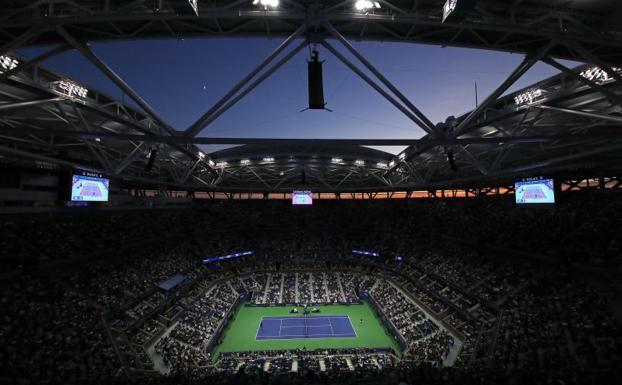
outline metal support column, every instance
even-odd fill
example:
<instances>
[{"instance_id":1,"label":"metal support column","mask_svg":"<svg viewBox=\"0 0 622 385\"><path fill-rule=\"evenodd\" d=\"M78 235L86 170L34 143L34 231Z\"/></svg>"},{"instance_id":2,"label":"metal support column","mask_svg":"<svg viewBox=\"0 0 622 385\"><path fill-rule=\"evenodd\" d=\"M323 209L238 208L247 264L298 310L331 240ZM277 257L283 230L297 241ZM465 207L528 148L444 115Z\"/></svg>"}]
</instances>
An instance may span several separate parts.
<instances>
[{"instance_id":1,"label":"metal support column","mask_svg":"<svg viewBox=\"0 0 622 385\"><path fill-rule=\"evenodd\" d=\"M573 42L566 42L566 45L574 49L581 55L589 62L597 66L603 70L610 76L615 79L618 83L622 83L622 76L612 69L611 66L600 59L579 43Z\"/></svg>"},{"instance_id":2,"label":"metal support column","mask_svg":"<svg viewBox=\"0 0 622 385\"><path fill-rule=\"evenodd\" d=\"M605 115L597 113L579 110L568 108L552 106L542 104L535 107L542 109L551 110L582 116L593 118L597 119L610 121L618 123L622 123L622 116Z\"/></svg>"},{"instance_id":3,"label":"metal support column","mask_svg":"<svg viewBox=\"0 0 622 385\"><path fill-rule=\"evenodd\" d=\"M63 98L59 97L52 97L54 98L49 98L37 100L28 101L12 103L0 104L0 111L4 111L18 108L27 107L56 102L64 100Z\"/></svg>"},{"instance_id":4,"label":"metal support column","mask_svg":"<svg viewBox=\"0 0 622 385\"><path fill-rule=\"evenodd\" d=\"M217 102L201 117L187 129L185 131L183 136L194 137L212 121L211 117L230 99L238 92L253 78L269 64L273 60L290 45L293 40L294 40L307 30L307 24L303 24L293 33L286 39L275 49L256 67L245 77L239 82L226 94Z\"/></svg>"},{"instance_id":5,"label":"metal support column","mask_svg":"<svg viewBox=\"0 0 622 385\"><path fill-rule=\"evenodd\" d=\"M41 27L36 25L32 27L21 35L8 42L2 46L0 46L0 55L3 55L16 48L18 48L29 40L37 35L41 32Z\"/></svg>"},{"instance_id":6,"label":"metal support column","mask_svg":"<svg viewBox=\"0 0 622 385\"><path fill-rule=\"evenodd\" d=\"M616 103L622 106L622 97L619 95L614 93L608 89L580 75L580 74L565 66L550 57L546 57L541 60L545 63L561 71L593 89L598 92L606 96L612 103Z\"/></svg>"},{"instance_id":7,"label":"metal support column","mask_svg":"<svg viewBox=\"0 0 622 385\"><path fill-rule=\"evenodd\" d=\"M509 88L537 62L548 53L549 50L556 45L556 41L549 41L536 55L527 55L523 61L519 65L485 100L462 121L460 123L450 135L454 137L457 137L462 134L472 121L476 118L504 93Z\"/></svg>"},{"instance_id":8,"label":"metal support column","mask_svg":"<svg viewBox=\"0 0 622 385\"><path fill-rule=\"evenodd\" d=\"M117 165L113 171L114 175L119 175L132 163L140 156L143 154L142 150L145 142L142 142L131 151L122 162Z\"/></svg>"},{"instance_id":9,"label":"metal support column","mask_svg":"<svg viewBox=\"0 0 622 385\"><path fill-rule=\"evenodd\" d=\"M219 109L204 118L201 119L201 125L199 126L191 132L187 130L183 133L186 135L196 131L196 134L192 135L193 137L204 128L215 120L260 84L268 78L278 69L286 63L306 46L308 42L304 41L296 47L264 73L246 88L232 99L231 99Z\"/></svg>"},{"instance_id":10,"label":"metal support column","mask_svg":"<svg viewBox=\"0 0 622 385\"><path fill-rule=\"evenodd\" d=\"M322 40L322 45L343 63L366 82L386 99L416 124L421 127L425 127L424 123L402 104L400 103L377 84L369 77L338 51L327 42Z\"/></svg>"},{"instance_id":11,"label":"metal support column","mask_svg":"<svg viewBox=\"0 0 622 385\"><path fill-rule=\"evenodd\" d=\"M405 105L425 124L421 128L430 134L433 134L436 126L404 95L369 62L348 40L335 29L333 25L328 22L324 23L324 25L327 30L336 38L371 72Z\"/></svg>"},{"instance_id":12,"label":"metal support column","mask_svg":"<svg viewBox=\"0 0 622 385\"><path fill-rule=\"evenodd\" d=\"M137 103L140 107L173 136L176 136L176 130L161 117L150 105L104 62L85 44L78 41L62 27L57 27L58 32L68 43L79 51L113 82L118 87Z\"/></svg>"},{"instance_id":13,"label":"metal support column","mask_svg":"<svg viewBox=\"0 0 622 385\"><path fill-rule=\"evenodd\" d=\"M16 67L3 73L0 73L0 82L4 81L7 78L32 67L58 54L68 50L68 46L61 44L55 48L31 59L27 62L21 63Z\"/></svg>"}]
</instances>

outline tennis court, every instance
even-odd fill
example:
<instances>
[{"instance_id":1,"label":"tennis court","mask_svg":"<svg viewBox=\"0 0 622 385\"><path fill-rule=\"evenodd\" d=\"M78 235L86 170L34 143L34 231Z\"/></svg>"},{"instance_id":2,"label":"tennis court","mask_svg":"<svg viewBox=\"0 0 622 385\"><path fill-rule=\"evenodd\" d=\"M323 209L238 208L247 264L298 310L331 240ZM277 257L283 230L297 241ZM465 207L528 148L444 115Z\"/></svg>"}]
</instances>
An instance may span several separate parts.
<instances>
[{"instance_id":1,"label":"tennis court","mask_svg":"<svg viewBox=\"0 0 622 385\"><path fill-rule=\"evenodd\" d=\"M351 338L357 336L351 323L349 318L346 314L345 316L305 316L271 317L262 317L256 333L256 340L287 339L312 338Z\"/></svg>"}]
</instances>

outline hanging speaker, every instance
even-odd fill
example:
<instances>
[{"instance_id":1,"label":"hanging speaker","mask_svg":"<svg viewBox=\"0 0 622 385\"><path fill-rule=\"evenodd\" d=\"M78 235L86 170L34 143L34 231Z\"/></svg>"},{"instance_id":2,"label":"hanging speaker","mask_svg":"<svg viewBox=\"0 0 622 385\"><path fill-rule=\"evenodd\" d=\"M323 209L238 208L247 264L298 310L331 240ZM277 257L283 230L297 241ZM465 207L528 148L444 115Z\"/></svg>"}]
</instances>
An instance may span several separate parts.
<instances>
[{"instance_id":1,"label":"hanging speaker","mask_svg":"<svg viewBox=\"0 0 622 385\"><path fill-rule=\"evenodd\" d=\"M309 103L309 109L324 109L325 105L323 89L323 71L322 67L323 63L319 61L318 51L313 49L310 62L308 60L308 81Z\"/></svg>"},{"instance_id":2,"label":"hanging speaker","mask_svg":"<svg viewBox=\"0 0 622 385\"><path fill-rule=\"evenodd\" d=\"M158 150L156 149L152 149L150 152L148 162L145 168L146 173L147 172L151 171L155 161L158 154Z\"/></svg>"},{"instance_id":3,"label":"hanging speaker","mask_svg":"<svg viewBox=\"0 0 622 385\"><path fill-rule=\"evenodd\" d=\"M448 151L446 155L447 155L447 160L452 171L457 172L458 170L458 169L455 162L454 155L453 151Z\"/></svg>"}]
</instances>

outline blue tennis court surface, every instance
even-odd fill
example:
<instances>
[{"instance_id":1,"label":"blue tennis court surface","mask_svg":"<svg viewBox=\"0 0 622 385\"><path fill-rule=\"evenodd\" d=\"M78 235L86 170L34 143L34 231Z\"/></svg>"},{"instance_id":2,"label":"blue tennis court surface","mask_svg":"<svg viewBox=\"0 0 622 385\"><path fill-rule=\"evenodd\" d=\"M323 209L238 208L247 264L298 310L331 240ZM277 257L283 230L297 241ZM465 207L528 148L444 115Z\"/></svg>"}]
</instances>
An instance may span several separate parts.
<instances>
[{"instance_id":1,"label":"blue tennis court surface","mask_svg":"<svg viewBox=\"0 0 622 385\"><path fill-rule=\"evenodd\" d=\"M290 316L288 317L263 317L260 323L255 340L285 339L308 338L346 338L357 337L348 316Z\"/></svg>"}]
</instances>

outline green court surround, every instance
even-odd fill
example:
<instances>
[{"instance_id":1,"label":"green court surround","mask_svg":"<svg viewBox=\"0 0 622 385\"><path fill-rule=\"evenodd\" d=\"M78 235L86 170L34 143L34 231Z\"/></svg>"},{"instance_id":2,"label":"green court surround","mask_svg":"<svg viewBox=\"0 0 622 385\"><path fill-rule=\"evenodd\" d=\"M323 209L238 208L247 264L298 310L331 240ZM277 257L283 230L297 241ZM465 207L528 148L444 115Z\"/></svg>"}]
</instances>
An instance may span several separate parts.
<instances>
[{"instance_id":1,"label":"green court surround","mask_svg":"<svg viewBox=\"0 0 622 385\"><path fill-rule=\"evenodd\" d=\"M222 337L222 342L213 349L212 356L215 360L221 352L255 351L266 350L295 350L304 348L308 350L334 348L390 348L400 355L399 346L392 336L388 333L385 326L368 303L364 302L363 304L351 305L320 305L316 306L320 311L319 315L348 315L358 337L342 338L326 338L308 339L304 338L283 340L254 340L262 317L291 316L291 306L254 307L242 305L237 311L234 317L227 325ZM303 317L302 312L298 316ZM364 319L361 325L360 319Z\"/></svg>"}]
</instances>

